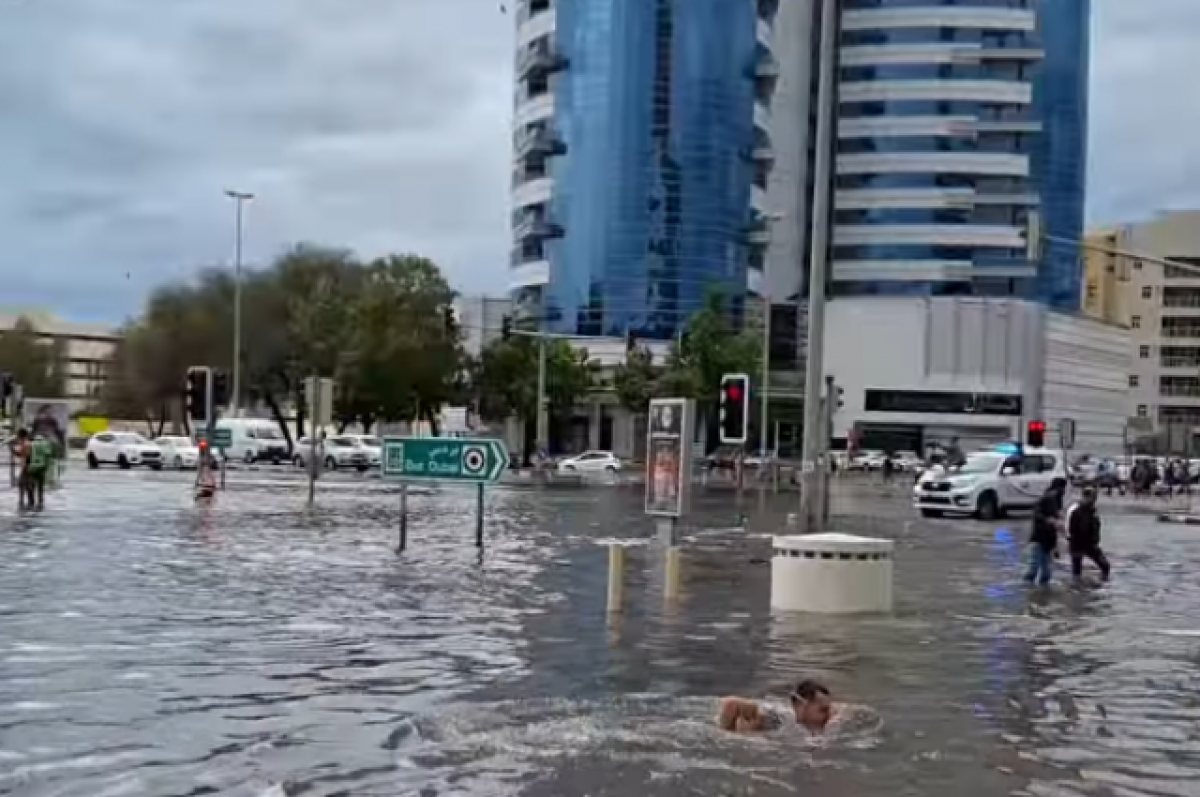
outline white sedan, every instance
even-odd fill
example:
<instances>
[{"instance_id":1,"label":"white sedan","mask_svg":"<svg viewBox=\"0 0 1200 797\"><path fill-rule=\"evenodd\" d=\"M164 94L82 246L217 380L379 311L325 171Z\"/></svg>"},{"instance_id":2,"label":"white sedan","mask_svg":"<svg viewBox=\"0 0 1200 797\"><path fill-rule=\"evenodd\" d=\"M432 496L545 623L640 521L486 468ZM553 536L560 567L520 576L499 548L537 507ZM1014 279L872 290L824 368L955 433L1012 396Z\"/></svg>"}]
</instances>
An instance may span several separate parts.
<instances>
[{"instance_id":1,"label":"white sedan","mask_svg":"<svg viewBox=\"0 0 1200 797\"><path fill-rule=\"evenodd\" d=\"M103 464L111 464L123 469L143 466L156 470L163 468L163 458L161 449L156 445L139 434L127 432L117 432L105 431L93 435L88 441L86 448L86 456L89 468L96 469Z\"/></svg>"},{"instance_id":2,"label":"white sedan","mask_svg":"<svg viewBox=\"0 0 1200 797\"><path fill-rule=\"evenodd\" d=\"M562 472L616 472L622 469L622 463L612 452L604 451L588 451L576 456L560 460L557 465L557 471Z\"/></svg>"},{"instance_id":3,"label":"white sedan","mask_svg":"<svg viewBox=\"0 0 1200 797\"><path fill-rule=\"evenodd\" d=\"M382 456L382 440L372 435L364 434L347 434L342 436L356 442L366 453L369 466L373 468L377 468L381 466Z\"/></svg>"},{"instance_id":4,"label":"white sedan","mask_svg":"<svg viewBox=\"0 0 1200 797\"><path fill-rule=\"evenodd\" d=\"M369 468L368 455L365 449L349 436L339 435L326 438L324 442L323 463L325 469L352 468L363 470ZM305 436L296 442L293 458L294 464L299 467L307 467L313 456L314 442L312 438Z\"/></svg>"},{"instance_id":5,"label":"white sedan","mask_svg":"<svg viewBox=\"0 0 1200 797\"><path fill-rule=\"evenodd\" d=\"M199 458L199 449L196 443L189 437L177 436L166 436L155 439L154 444L158 446L162 453L162 460L165 465L177 469L194 469L198 466Z\"/></svg>"}]
</instances>

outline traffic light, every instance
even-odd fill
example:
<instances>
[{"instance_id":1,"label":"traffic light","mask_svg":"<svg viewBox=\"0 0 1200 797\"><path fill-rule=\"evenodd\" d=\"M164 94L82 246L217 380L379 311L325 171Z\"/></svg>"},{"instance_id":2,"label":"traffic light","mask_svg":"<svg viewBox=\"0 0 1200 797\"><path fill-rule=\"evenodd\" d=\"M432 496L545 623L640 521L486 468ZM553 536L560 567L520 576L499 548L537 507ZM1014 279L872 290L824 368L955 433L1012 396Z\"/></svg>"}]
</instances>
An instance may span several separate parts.
<instances>
[{"instance_id":1,"label":"traffic light","mask_svg":"<svg viewBox=\"0 0 1200 797\"><path fill-rule=\"evenodd\" d=\"M225 407L229 406L230 395L229 392L228 375L221 371L212 371L213 389L213 407Z\"/></svg>"},{"instance_id":2,"label":"traffic light","mask_svg":"<svg viewBox=\"0 0 1200 797\"><path fill-rule=\"evenodd\" d=\"M719 401L720 405L720 443L744 445L748 438L749 402L749 377L744 374L726 374L721 381Z\"/></svg>"},{"instance_id":3,"label":"traffic light","mask_svg":"<svg viewBox=\"0 0 1200 797\"><path fill-rule=\"evenodd\" d=\"M506 341L511 338L512 328L512 319L510 315L504 315L502 319L501 335L502 339Z\"/></svg>"},{"instance_id":4,"label":"traffic light","mask_svg":"<svg viewBox=\"0 0 1200 797\"><path fill-rule=\"evenodd\" d=\"M186 407L189 417L194 420L207 420L208 381L212 371L207 367L192 367L188 369L186 378L185 397Z\"/></svg>"},{"instance_id":5,"label":"traffic light","mask_svg":"<svg viewBox=\"0 0 1200 797\"><path fill-rule=\"evenodd\" d=\"M1040 420L1032 420L1027 423L1026 445L1030 447L1040 447L1044 446L1046 426L1045 422Z\"/></svg>"},{"instance_id":6,"label":"traffic light","mask_svg":"<svg viewBox=\"0 0 1200 797\"><path fill-rule=\"evenodd\" d=\"M834 409L840 409L844 408L844 389L839 385L833 385Z\"/></svg>"}]
</instances>

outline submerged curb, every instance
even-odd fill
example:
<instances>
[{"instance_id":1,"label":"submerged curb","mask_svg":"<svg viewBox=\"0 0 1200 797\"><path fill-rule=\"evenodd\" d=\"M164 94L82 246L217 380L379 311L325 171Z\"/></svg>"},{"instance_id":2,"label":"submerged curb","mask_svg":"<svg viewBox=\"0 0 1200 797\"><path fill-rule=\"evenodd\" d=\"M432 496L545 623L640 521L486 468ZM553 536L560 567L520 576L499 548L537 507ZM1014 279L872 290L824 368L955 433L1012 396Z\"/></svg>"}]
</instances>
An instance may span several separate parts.
<instances>
[{"instance_id":1,"label":"submerged curb","mask_svg":"<svg viewBox=\"0 0 1200 797\"><path fill-rule=\"evenodd\" d=\"M1196 525L1200 526L1200 515L1173 513L1163 513L1158 515L1158 522L1188 525Z\"/></svg>"}]
</instances>

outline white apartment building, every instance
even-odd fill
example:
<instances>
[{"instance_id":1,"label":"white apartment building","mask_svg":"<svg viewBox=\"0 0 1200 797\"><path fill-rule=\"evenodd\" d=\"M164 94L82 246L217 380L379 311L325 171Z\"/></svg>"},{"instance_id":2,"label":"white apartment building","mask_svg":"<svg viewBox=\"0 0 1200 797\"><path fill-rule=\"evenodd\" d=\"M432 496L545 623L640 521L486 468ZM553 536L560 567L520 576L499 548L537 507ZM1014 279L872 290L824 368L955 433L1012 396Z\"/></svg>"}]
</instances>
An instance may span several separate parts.
<instances>
[{"instance_id":1,"label":"white apartment building","mask_svg":"<svg viewBox=\"0 0 1200 797\"><path fill-rule=\"evenodd\" d=\"M1200 426L1200 268L1193 270L1173 267L1141 259L1115 255L1109 259L1112 271L1109 275L1121 295L1118 303L1127 315L1133 349L1128 379L1130 416L1159 431ZM1107 233L1111 248L1200 267L1200 211L1166 213L1146 222L1124 225Z\"/></svg>"}]
</instances>

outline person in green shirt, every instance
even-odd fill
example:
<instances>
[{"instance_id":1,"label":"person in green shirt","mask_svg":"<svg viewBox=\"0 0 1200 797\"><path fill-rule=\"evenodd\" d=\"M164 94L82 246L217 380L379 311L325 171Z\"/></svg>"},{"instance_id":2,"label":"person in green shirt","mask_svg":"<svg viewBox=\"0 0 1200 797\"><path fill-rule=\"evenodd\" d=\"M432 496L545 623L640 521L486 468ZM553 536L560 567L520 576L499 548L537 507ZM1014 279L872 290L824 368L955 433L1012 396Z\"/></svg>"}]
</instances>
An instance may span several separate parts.
<instances>
[{"instance_id":1,"label":"person in green shirt","mask_svg":"<svg viewBox=\"0 0 1200 797\"><path fill-rule=\"evenodd\" d=\"M26 485L27 492L26 505L30 508L43 509L47 475L54 463L54 446L42 433L36 434L29 449Z\"/></svg>"}]
</instances>

